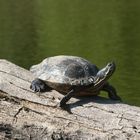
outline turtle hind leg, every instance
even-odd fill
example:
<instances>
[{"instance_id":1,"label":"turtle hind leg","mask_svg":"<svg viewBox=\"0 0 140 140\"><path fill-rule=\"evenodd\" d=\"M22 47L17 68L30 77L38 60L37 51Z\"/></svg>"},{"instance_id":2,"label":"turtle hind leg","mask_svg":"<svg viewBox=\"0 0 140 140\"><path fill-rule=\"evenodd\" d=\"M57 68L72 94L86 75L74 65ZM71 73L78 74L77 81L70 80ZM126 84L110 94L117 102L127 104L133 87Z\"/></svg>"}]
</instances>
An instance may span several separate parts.
<instances>
[{"instance_id":1,"label":"turtle hind leg","mask_svg":"<svg viewBox=\"0 0 140 140\"><path fill-rule=\"evenodd\" d=\"M73 89L71 89L70 92L69 92L64 96L60 102L60 107L64 109L67 107L66 103L69 99L75 95L75 90Z\"/></svg>"},{"instance_id":2,"label":"turtle hind leg","mask_svg":"<svg viewBox=\"0 0 140 140\"><path fill-rule=\"evenodd\" d=\"M47 85L45 85L47 84L43 81L39 79L36 79L32 81L30 88L31 89L36 92L42 92L49 91L52 89Z\"/></svg>"},{"instance_id":3,"label":"turtle hind leg","mask_svg":"<svg viewBox=\"0 0 140 140\"><path fill-rule=\"evenodd\" d=\"M118 96L116 91L114 87L108 84L104 85L104 86L102 90L108 92L108 95L110 99L115 100L120 100L121 102L121 98Z\"/></svg>"}]
</instances>

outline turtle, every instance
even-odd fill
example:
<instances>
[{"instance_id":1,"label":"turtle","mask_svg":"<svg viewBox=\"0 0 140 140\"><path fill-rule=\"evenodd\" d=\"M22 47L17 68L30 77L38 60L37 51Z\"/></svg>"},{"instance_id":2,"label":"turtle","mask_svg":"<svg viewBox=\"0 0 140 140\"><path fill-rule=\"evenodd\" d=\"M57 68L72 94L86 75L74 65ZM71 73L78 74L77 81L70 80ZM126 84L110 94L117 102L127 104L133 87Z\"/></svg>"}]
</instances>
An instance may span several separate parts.
<instances>
[{"instance_id":1,"label":"turtle","mask_svg":"<svg viewBox=\"0 0 140 140\"><path fill-rule=\"evenodd\" d=\"M31 83L31 84L30 88L35 92L45 92L53 89L59 92L64 94L64 96L61 100L59 105L63 108L67 105L67 103L71 97L80 96L98 95L99 94L101 90L108 92L108 95L110 99L116 100L120 100L120 98L117 94L117 93L115 89L112 85L111 86L107 80L111 77L114 72L116 68L115 62L111 62L107 64L104 68L100 69L94 64L93 64L87 60L81 57L75 56L61 55L57 55L59 56L55 56L49 57L45 59L40 63L36 65L33 65L30 69L30 71L34 74L35 78Z\"/></svg>"}]
</instances>

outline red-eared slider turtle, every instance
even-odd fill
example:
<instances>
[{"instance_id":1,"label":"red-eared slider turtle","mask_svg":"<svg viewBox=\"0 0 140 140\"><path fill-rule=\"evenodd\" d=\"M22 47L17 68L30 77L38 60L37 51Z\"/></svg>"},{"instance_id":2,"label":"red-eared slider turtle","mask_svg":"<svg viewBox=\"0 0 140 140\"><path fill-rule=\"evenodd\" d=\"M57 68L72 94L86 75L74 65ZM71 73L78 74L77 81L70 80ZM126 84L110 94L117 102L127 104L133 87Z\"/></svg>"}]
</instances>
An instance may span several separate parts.
<instances>
[{"instance_id":1,"label":"red-eared slider turtle","mask_svg":"<svg viewBox=\"0 0 140 140\"><path fill-rule=\"evenodd\" d=\"M107 81L113 73L115 70L115 66L114 62L108 63L105 67L100 70L93 64L86 60L80 57L72 56L66 56L60 55L62 56L56 56L47 58L43 60L40 64L32 66L30 70L35 75L36 79L32 81L30 88L36 92L42 92L47 91L50 89L54 89L60 92L66 93L66 94L62 99L60 102L60 106L63 107L67 104L66 103L71 97L79 95L83 95L81 91L84 91L85 95L90 93L90 95L98 95L100 90L103 90L107 92L109 97L114 100L120 100L120 98L116 93L116 91L114 87L110 85Z\"/></svg>"}]
</instances>

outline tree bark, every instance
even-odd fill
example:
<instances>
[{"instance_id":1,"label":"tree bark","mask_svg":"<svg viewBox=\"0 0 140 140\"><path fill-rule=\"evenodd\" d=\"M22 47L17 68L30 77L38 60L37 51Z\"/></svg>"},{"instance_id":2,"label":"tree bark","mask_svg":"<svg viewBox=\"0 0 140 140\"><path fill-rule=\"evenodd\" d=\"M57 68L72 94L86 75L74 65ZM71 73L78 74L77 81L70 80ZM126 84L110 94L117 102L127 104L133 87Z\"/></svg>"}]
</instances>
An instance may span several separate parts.
<instances>
[{"instance_id":1,"label":"tree bark","mask_svg":"<svg viewBox=\"0 0 140 140\"><path fill-rule=\"evenodd\" d=\"M140 137L140 108L133 106L114 101L101 97L91 97L73 98L67 103L70 104L71 113L65 111L58 107L59 102L63 95L54 90L40 94L36 94L29 88L32 80L35 78L30 71L24 69L12 63L5 60L0 60L0 139L5 140L42 140L106 140L138 140Z\"/></svg>"}]
</instances>

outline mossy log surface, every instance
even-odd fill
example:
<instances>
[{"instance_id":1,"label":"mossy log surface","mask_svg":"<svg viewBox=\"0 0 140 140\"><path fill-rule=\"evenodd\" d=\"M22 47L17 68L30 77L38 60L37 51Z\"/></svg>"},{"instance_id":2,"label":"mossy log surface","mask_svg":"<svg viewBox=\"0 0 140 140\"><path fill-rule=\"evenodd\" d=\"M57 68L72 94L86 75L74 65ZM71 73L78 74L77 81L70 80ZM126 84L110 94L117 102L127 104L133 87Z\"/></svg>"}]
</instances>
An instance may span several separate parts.
<instances>
[{"instance_id":1,"label":"mossy log surface","mask_svg":"<svg viewBox=\"0 0 140 140\"><path fill-rule=\"evenodd\" d=\"M54 90L40 94L36 94L29 88L32 80L35 79L31 72L12 63L5 60L0 60L0 139L3 140L67 140L128 140L140 140L140 108L138 107L132 106L118 102L115 102L105 98L99 97L83 97L78 99L73 98L67 103L70 104L71 113L65 111L58 107L58 105L63 95Z\"/></svg>"}]
</instances>

